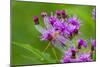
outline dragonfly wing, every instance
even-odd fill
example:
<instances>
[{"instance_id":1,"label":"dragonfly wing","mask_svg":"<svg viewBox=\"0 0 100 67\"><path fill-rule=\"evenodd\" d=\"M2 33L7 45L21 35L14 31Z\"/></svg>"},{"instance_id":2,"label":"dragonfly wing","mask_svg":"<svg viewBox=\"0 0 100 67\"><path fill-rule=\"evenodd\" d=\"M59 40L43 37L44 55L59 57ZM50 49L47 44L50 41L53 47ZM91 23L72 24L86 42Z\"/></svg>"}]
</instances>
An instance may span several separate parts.
<instances>
[{"instance_id":1,"label":"dragonfly wing","mask_svg":"<svg viewBox=\"0 0 100 67\"><path fill-rule=\"evenodd\" d=\"M35 27L42 35L45 31L46 33L46 29L45 29L39 25L35 25Z\"/></svg>"},{"instance_id":2,"label":"dragonfly wing","mask_svg":"<svg viewBox=\"0 0 100 67\"><path fill-rule=\"evenodd\" d=\"M44 23L47 29L49 29L53 28L49 21L49 17L44 17Z\"/></svg>"},{"instance_id":3,"label":"dragonfly wing","mask_svg":"<svg viewBox=\"0 0 100 67\"><path fill-rule=\"evenodd\" d=\"M66 49L66 47L63 47L61 42L58 40L56 38L53 42L52 40L52 44L58 49L62 52L64 52Z\"/></svg>"}]
</instances>

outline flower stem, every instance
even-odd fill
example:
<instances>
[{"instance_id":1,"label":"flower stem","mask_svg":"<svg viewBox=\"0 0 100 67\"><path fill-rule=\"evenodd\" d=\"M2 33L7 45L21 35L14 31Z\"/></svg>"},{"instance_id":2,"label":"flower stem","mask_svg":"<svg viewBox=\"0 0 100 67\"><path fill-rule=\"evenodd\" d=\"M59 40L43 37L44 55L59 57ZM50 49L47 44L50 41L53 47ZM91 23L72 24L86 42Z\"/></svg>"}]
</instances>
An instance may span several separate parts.
<instances>
[{"instance_id":1,"label":"flower stem","mask_svg":"<svg viewBox=\"0 0 100 67\"><path fill-rule=\"evenodd\" d=\"M56 60L57 62L58 60L58 58L55 50L52 46L52 50L55 56Z\"/></svg>"},{"instance_id":2,"label":"flower stem","mask_svg":"<svg viewBox=\"0 0 100 67\"><path fill-rule=\"evenodd\" d=\"M48 48L50 45L50 41L46 47L43 52L45 52Z\"/></svg>"}]
</instances>

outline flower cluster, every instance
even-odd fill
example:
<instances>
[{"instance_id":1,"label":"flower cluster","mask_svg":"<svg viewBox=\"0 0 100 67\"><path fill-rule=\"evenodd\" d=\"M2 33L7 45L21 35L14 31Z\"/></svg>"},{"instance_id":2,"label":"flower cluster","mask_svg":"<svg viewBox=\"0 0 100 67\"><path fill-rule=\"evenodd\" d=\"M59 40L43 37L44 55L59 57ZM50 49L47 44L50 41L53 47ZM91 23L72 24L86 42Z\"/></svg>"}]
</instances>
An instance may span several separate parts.
<instances>
[{"instance_id":1,"label":"flower cluster","mask_svg":"<svg viewBox=\"0 0 100 67\"><path fill-rule=\"evenodd\" d=\"M80 50L81 49L83 49L80 47L84 46L82 47L87 48L88 44L86 43L87 42L82 39L79 39L78 46L77 44L78 48L75 48L75 46L71 46L69 50L68 48L67 52L66 50L63 58L61 61L63 63L67 63L80 62L92 62L93 61L93 57L94 53L93 52L95 51L96 45L96 41L94 40L91 41L91 48L90 52L85 53L81 53Z\"/></svg>"},{"instance_id":2,"label":"flower cluster","mask_svg":"<svg viewBox=\"0 0 100 67\"><path fill-rule=\"evenodd\" d=\"M46 12L42 12L41 15L41 16L43 19L45 26L46 27L42 27L39 23L40 23L39 18L38 16L34 16L33 20L34 18L35 27L41 34L41 40L44 41L48 41L52 43L52 45L54 45L55 46L56 44L56 48L59 44L61 48L62 47L66 47L66 44L70 42L70 48L66 50L63 58L63 60L62 58L61 63L77 62L86 62L93 61L93 55L96 48L96 42L95 40L91 40L91 48L90 52L86 53L84 53L80 51L82 48L83 47L87 49L88 45L87 41L82 39L81 37L78 41L77 48L75 45L71 45L74 44L70 41L72 41L72 40L75 36L80 34L79 29L80 31L80 20L76 17L78 16L73 16L69 17L69 15L64 11L66 10L56 10L55 14L54 15L52 11L49 17L49 14L48 16ZM94 13L93 14L94 16Z\"/></svg>"},{"instance_id":3,"label":"flower cluster","mask_svg":"<svg viewBox=\"0 0 100 67\"><path fill-rule=\"evenodd\" d=\"M34 16L34 20L36 29L42 34L41 39L42 40L49 41L53 43L51 44L58 44L58 43L62 46L64 46L66 43L67 42L72 39L75 35L79 34L80 25L80 21L79 20L76 16L70 17L68 17L68 14L66 14L65 10L59 11L61 10L56 10L56 15L53 15L52 11L50 16L48 16L46 12L42 12L41 15L44 21L45 27L46 28L41 27L39 24L39 18L36 16Z\"/></svg>"}]
</instances>

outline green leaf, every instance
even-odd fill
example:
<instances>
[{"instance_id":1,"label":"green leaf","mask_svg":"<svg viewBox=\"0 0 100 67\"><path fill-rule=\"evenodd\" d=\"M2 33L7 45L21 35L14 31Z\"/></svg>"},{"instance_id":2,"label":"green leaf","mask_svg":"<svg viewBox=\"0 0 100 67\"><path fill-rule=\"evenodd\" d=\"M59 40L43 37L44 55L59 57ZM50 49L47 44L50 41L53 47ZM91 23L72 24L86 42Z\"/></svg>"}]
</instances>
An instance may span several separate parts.
<instances>
[{"instance_id":1,"label":"green leaf","mask_svg":"<svg viewBox=\"0 0 100 67\"><path fill-rule=\"evenodd\" d=\"M25 44L14 42L11 43L25 49L30 52L34 55L35 55L35 56L38 60L39 62L46 63L56 63L56 60L52 59L49 54L45 53L44 53L33 47L29 44ZM33 61L35 61L35 60L34 57L33 60L31 56L30 58L28 54L27 56L21 55L23 57L29 59Z\"/></svg>"}]
</instances>

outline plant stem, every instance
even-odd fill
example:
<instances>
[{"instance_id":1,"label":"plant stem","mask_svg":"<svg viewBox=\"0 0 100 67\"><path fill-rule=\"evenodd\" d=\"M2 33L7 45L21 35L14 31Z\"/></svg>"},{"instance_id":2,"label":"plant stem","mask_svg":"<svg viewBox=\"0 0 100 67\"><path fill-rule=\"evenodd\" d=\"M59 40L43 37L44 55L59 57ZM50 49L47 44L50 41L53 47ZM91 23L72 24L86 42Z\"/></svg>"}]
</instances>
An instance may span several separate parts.
<instances>
[{"instance_id":1,"label":"plant stem","mask_svg":"<svg viewBox=\"0 0 100 67\"><path fill-rule=\"evenodd\" d=\"M50 41L46 47L43 52L45 52L48 48L50 45Z\"/></svg>"},{"instance_id":2,"label":"plant stem","mask_svg":"<svg viewBox=\"0 0 100 67\"><path fill-rule=\"evenodd\" d=\"M52 50L55 56L56 60L57 62L58 60L58 58L55 50L52 46Z\"/></svg>"}]
</instances>

